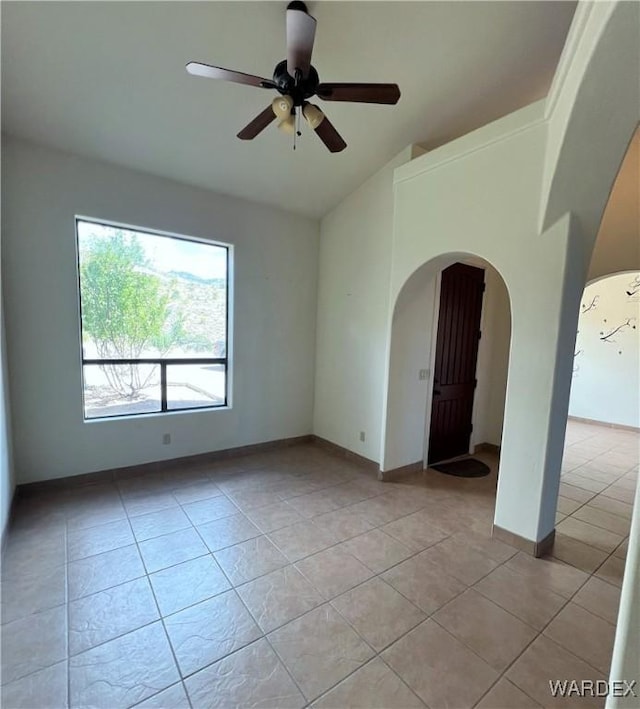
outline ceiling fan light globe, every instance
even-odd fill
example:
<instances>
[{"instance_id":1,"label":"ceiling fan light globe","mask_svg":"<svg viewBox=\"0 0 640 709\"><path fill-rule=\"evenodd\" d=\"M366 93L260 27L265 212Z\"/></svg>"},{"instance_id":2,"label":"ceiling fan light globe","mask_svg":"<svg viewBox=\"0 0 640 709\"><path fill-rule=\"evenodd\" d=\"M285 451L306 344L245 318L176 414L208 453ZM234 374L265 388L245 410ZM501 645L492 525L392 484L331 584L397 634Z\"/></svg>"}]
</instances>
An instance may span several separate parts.
<instances>
[{"instance_id":1,"label":"ceiling fan light globe","mask_svg":"<svg viewBox=\"0 0 640 709\"><path fill-rule=\"evenodd\" d=\"M283 120L278 124L278 128L282 131L287 134L293 134L295 131L295 117L291 113L288 117Z\"/></svg>"},{"instance_id":2,"label":"ceiling fan light globe","mask_svg":"<svg viewBox=\"0 0 640 709\"><path fill-rule=\"evenodd\" d=\"M314 130L318 127L325 118L324 114L317 106L313 104L307 103L303 108L303 115L310 127Z\"/></svg>"},{"instance_id":3,"label":"ceiling fan light globe","mask_svg":"<svg viewBox=\"0 0 640 709\"><path fill-rule=\"evenodd\" d=\"M293 99L289 96L280 96L275 98L272 103L272 109L275 115L282 120L286 120L290 116L294 103Z\"/></svg>"}]
</instances>

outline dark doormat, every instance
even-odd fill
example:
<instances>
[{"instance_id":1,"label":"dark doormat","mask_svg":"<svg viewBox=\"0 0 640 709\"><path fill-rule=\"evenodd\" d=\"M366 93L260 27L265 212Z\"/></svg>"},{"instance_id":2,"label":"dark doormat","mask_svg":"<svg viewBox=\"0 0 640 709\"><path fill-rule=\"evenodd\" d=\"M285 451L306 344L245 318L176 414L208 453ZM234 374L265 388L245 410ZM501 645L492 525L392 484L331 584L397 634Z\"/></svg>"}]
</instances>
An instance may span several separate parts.
<instances>
[{"instance_id":1,"label":"dark doormat","mask_svg":"<svg viewBox=\"0 0 640 709\"><path fill-rule=\"evenodd\" d=\"M490 472L490 468L485 463L473 458L463 459L445 463L430 465L429 467L443 473L450 475L470 478L487 476Z\"/></svg>"}]
</instances>

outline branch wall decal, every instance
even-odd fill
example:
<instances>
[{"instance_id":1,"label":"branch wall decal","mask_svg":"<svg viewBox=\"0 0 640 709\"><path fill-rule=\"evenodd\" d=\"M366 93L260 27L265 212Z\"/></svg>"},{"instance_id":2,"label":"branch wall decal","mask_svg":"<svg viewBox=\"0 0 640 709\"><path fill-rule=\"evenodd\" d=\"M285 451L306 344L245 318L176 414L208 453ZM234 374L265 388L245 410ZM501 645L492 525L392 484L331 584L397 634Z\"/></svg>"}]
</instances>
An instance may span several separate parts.
<instances>
[{"instance_id":1,"label":"branch wall decal","mask_svg":"<svg viewBox=\"0 0 640 709\"><path fill-rule=\"evenodd\" d=\"M604 342L617 343L613 336L618 333L629 327L636 330L635 318L628 318L625 322L612 329L607 333L603 331L600 332L600 340ZM605 320L602 322L606 322L606 318Z\"/></svg>"},{"instance_id":2,"label":"branch wall decal","mask_svg":"<svg viewBox=\"0 0 640 709\"><path fill-rule=\"evenodd\" d=\"M595 295L592 300L590 304L587 306L584 304L582 304L582 308L581 313L584 314L589 311L597 308L597 303L600 297L599 295Z\"/></svg>"}]
</instances>

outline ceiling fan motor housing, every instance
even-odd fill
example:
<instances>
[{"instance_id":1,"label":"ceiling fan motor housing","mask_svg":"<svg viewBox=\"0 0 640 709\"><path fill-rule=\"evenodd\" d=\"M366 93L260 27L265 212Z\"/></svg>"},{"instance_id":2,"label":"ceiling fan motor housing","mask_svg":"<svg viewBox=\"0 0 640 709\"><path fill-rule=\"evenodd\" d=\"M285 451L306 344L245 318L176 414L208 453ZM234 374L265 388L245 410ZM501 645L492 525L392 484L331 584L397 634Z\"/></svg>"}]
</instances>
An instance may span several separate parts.
<instances>
[{"instance_id":1,"label":"ceiling fan motor housing","mask_svg":"<svg viewBox=\"0 0 640 709\"><path fill-rule=\"evenodd\" d=\"M273 80L277 89L281 94L291 96L294 101L294 106L302 106L305 100L315 95L319 82L319 77L315 68L310 66L308 75L305 79L299 73L298 80L290 75L287 70L287 61L283 60L276 65L273 76Z\"/></svg>"}]
</instances>

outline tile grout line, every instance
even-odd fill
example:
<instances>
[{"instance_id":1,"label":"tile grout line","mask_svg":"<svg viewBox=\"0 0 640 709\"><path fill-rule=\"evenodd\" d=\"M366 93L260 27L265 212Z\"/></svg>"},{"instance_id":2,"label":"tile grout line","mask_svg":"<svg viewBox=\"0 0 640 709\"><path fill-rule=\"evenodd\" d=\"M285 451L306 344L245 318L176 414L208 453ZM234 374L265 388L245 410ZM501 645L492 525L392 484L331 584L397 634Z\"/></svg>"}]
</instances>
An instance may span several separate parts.
<instances>
[{"instance_id":1,"label":"tile grout line","mask_svg":"<svg viewBox=\"0 0 640 709\"><path fill-rule=\"evenodd\" d=\"M116 485L121 502L125 508L127 518L136 546L141 562L146 573L145 577L155 603L157 612L164 632L165 638L171 652L176 669L186 697L190 707L193 707L185 685L175 652L165 625L164 619L154 590L144 558L140 550L139 545L132 526L130 518L126 509L120 488ZM157 621L154 621L142 627L146 627ZM158 694L169 687L163 687ZM148 697L140 701L145 701Z\"/></svg>"},{"instance_id":2,"label":"tile grout line","mask_svg":"<svg viewBox=\"0 0 640 709\"><path fill-rule=\"evenodd\" d=\"M65 544L65 556L66 554L65 561L65 567L66 583L66 588L67 616L67 658L69 658L69 646L68 637L69 633L68 616L68 607L69 603L68 592L68 570L67 572L68 566L68 551L67 544ZM350 503L337 508L339 510L345 510L349 508L351 506L359 503L364 501L368 499L369 500L373 499L376 497L387 494L385 492L381 492L377 495L373 495L357 502ZM380 529L383 531L385 531L381 529L388 524L396 520L402 519L409 516L415 512L409 512L408 514L404 514L397 518L393 519L388 522L379 523L378 525L373 528L375 529ZM604 490L600 492L593 495L590 499L586 501L575 510L574 511L574 512L583 507L594 499L599 495L603 493L605 491ZM329 490L333 487L337 487L336 486L348 483L351 480L356 479L358 478L352 478L343 482L335 483L326 487L321 489L328 490ZM343 540L338 542L337 542L329 547L327 547L324 549L319 550L313 553L319 553L326 550L335 547L349 540ZM607 487L610 487L618 482L621 478L626 476L630 471L627 471L620 476L614 481L611 482ZM397 565L401 564L404 561L408 560L430 547L425 547L425 549L422 549L406 559L404 559L396 564ZM618 547L615 548L615 549L608 553L608 554L605 560L604 560L600 566L604 565L609 558L611 558L614 554ZM192 522L191 518L190 518L187 513L187 517L191 526L192 527L196 529L196 531L201 539L203 539L202 538L196 525ZM123 502L123 505L126 517L129 523L130 528L132 529L131 526L130 515ZM568 604L577 593L579 589L577 590L576 590L571 598L566 601L568 602L564 604L561 609L559 609L558 613ZM370 577L373 578L377 578L382 577L380 576L388 570L389 569L386 570L381 572L375 573L374 571L374 576ZM590 573L586 581L585 580L585 584L592 578L593 578L595 574L595 569L594 571ZM140 554L138 541L134 533L134 542L138 548L139 553L141 557L142 558L142 555ZM440 543L440 541L444 541L455 535L455 533L453 533L436 543L436 544ZM305 520L303 521L309 522L313 522L311 521L315 518L313 517L309 518L305 518ZM174 496L174 499L176 499L177 505L179 507L184 510L182 507L182 505ZM290 562L290 565L294 566L299 561L303 559L301 559L294 562ZM246 518L247 515L243 510L239 510L239 513L243 514ZM602 579L603 581L607 583L613 587L615 585L609 583L606 579ZM506 561L500 563L497 568L502 565L506 563L507 563L508 560L504 560ZM334 599L331 599L327 601L325 599L325 603L332 603L330 602ZM155 597L155 593L151 584L150 584L152 588L152 592L154 595L154 599ZM115 486L119 493L121 492L120 491L117 485L116 483L116 486ZM143 564L146 569L146 564L144 563L144 559L142 559ZM286 503L288 499L283 499L282 501ZM66 535L66 532L67 526L65 523L65 535ZM264 533L263 531L264 536L268 536L269 533ZM223 492L222 494L226 496L227 496L227 500L228 498L227 494ZM147 572L146 576L149 578L150 574ZM302 558L308 558L308 556L312 556L313 554L312 554ZM120 498L122 502L122 496L120 493L120 497ZM162 621L162 614L160 614L160 617ZM213 552L208 552L212 555L213 555ZM543 631L540 631L539 634L542 634ZM303 493L306 494L314 494L312 493ZM67 540L66 536L65 537L65 543ZM435 546L435 544L431 544L433 545L428 545L431 546ZM420 508L420 509L424 509L424 506ZM488 573L492 573L494 569ZM452 597L449 602L454 599ZM379 657L379 653L375 655ZM467 587L472 589L472 586ZM318 490L314 492L318 492L321 490ZM168 493L171 494L173 497L173 493ZM147 514L153 514L151 513L144 513ZM232 502L233 504L233 500L229 500ZM272 533L275 530L271 530ZM384 583L384 579L380 579L383 581ZM156 606L157 604L157 598L156 600ZM166 633L166 627L165 629L165 635ZM356 536L361 536L359 535L353 535ZM183 562L177 562L180 563L185 563ZM315 515L317 516L315 517L319 516L321 515ZM209 498L204 498L207 499L211 499ZM165 536L163 535L158 535L161 536ZM598 525L594 525L592 526L596 526ZM201 557L197 557L195 558L199 558ZM214 556L214 560L215 562L215 558ZM233 587L234 589L235 591L235 587ZM89 594L87 595L91 595L93 594ZM549 622L551 622L552 618ZM410 632L412 631L408 631L406 632ZM286 525L285 527L282 528L286 528ZM464 591L460 592L463 593ZM607 488L604 489L606 490ZM288 498L291 499L293 498ZM189 503L184 503L187 504ZM216 520L211 520L214 521ZM101 525L96 525L99 526ZM206 541L205 544L206 546ZM234 545L229 545L232 546ZM206 555L201 555L204 556ZM285 567L280 567L283 568ZM394 567L389 567L392 568ZM223 573L224 575L224 570ZM260 577L255 577L258 578ZM114 587L109 587L112 588ZM108 589L103 589L106 590ZM95 592L98 593L100 592ZM490 600L492 599L487 599ZM159 611L159 606L158 609ZM436 612L438 611L433 611ZM431 616L426 616L429 617ZM155 622L157 621L152 621ZM413 626L416 627L418 626ZM163 691L165 690L160 690Z\"/></svg>"}]
</instances>

